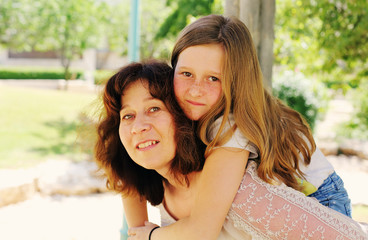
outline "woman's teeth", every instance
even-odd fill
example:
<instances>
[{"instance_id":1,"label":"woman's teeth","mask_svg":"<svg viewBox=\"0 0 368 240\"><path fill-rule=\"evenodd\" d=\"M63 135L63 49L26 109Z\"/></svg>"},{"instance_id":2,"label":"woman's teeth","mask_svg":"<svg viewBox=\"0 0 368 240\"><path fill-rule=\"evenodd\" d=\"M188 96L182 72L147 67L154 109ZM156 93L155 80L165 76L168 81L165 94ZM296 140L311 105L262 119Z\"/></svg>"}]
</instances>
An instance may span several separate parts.
<instances>
[{"instance_id":1,"label":"woman's teeth","mask_svg":"<svg viewBox=\"0 0 368 240\"><path fill-rule=\"evenodd\" d=\"M158 143L158 141L147 141L147 142L139 144L137 148L139 149L146 148L147 147Z\"/></svg>"}]
</instances>

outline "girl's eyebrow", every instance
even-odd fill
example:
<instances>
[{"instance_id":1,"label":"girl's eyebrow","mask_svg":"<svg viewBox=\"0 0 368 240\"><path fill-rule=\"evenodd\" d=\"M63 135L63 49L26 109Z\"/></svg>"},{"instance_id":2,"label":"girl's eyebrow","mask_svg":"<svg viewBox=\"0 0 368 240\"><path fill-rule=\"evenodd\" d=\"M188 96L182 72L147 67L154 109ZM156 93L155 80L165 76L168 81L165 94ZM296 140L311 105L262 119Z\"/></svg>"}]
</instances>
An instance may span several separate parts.
<instances>
[{"instance_id":1,"label":"girl's eyebrow","mask_svg":"<svg viewBox=\"0 0 368 240\"><path fill-rule=\"evenodd\" d=\"M182 65L175 68L180 71L193 71L192 68L193 67L184 66L186 65ZM214 75L221 76L221 71L211 70L207 70L208 73L209 71L209 73Z\"/></svg>"},{"instance_id":2,"label":"girl's eyebrow","mask_svg":"<svg viewBox=\"0 0 368 240\"><path fill-rule=\"evenodd\" d=\"M181 70L186 69L184 70L188 69L192 69L189 67L185 66L181 65L181 66L176 67L176 69Z\"/></svg>"},{"instance_id":3,"label":"girl's eyebrow","mask_svg":"<svg viewBox=\"0 0 368 240\"><path fill-rule=\"evenodd\" d=\"M214 75L221 76L221 72L215 71L209 71L210 73Z\"/></svg>"}]
</instances>

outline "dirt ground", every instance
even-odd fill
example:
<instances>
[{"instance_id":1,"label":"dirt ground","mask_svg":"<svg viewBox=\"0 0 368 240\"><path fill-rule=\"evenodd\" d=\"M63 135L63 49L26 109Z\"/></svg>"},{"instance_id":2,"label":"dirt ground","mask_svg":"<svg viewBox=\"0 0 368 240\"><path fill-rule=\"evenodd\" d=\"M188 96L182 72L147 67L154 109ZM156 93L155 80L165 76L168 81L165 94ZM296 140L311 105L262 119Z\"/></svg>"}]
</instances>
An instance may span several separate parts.
<instances>
[{"instance_id":1,"label":"dirt ground","mask_svg":"<svg viewBox=\"0 0 368 240\"><path fill-rule=\"evenodd\" d=\"M25 239L38 240L103 240L107 239L112 240L116 240L120 239L120 230L122 223L122 215L123 211L120 196L110 193L94 194L86 196L37 196L27 201L0 208L0 240L21 240ZM328 156L329 160L334 166L338 174L342 177L354 205L366 206L355 211L366 211L364 212L353 212L353 216L356 220L361 221L368 222L368 192L362 189L362 183L368 182L368 161L359 159L355 157L335 156ZM157 209L150 207L149 211L152 222L159 223L159 214Z\"/></svg>"}]
</instances>

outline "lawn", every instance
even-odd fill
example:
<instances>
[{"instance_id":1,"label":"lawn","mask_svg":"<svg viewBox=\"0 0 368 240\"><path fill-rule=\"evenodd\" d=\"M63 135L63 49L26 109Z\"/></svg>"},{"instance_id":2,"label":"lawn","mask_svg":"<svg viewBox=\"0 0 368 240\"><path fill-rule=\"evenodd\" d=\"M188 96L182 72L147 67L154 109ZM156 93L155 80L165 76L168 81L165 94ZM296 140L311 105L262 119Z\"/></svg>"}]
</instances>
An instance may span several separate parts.
<instances>
[{"instance_id":1,"label":"lawn","mask_svg":"<svg viewBox=\"0 0 368 240\"><path fill-rule=\"evenodd\" d=\"M81 136L78 129L83 129L83 123L82 118L83 114L89 114L96 110L96 103L97 95L92 93L86 93L39 89L31 88L24 88L5 86L0 86L0 168L10 168L29 167L51 158L67 158L75 160L84 160L86 157L86 150L81 149ZM90 153L92 149L87 149Z\"/></svg>"},{"instance_id":2,"label":"lawn","mask_svg":"<svg viewBox=\"0 0 368 240\"><path fill-rule=\"evenodd\" d=\"M354 220L362 222L368 223L368 206L366 205L360 204L356 204L358 205L353 205L352 216Z\"/></svg>"}]
</instances>

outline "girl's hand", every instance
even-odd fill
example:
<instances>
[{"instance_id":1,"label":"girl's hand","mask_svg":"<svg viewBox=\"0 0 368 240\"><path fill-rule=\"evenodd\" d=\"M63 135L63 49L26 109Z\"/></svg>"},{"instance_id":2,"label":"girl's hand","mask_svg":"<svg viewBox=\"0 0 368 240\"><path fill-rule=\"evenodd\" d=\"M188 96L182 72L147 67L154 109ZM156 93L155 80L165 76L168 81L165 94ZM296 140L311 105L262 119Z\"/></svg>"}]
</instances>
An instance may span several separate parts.
<instances>
[{"instance_id":1,"label":"girl's hand","mask_svg":"<svg viewBox=\"0 0 368 240\"><path fill-rule=\"evenodd\" d=\"M148 240L149 234L150 232L153 228L159 226L150 222L145 221L145 226L139 227L134 227L129 229L128 232L129 237L128 240Z\"/></svg>"}]
</instances>

